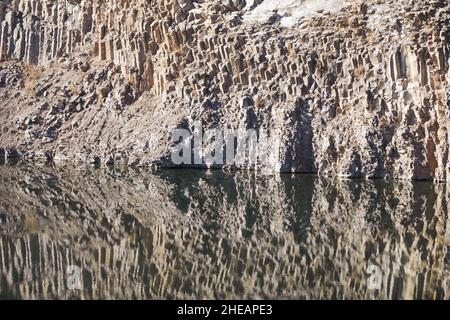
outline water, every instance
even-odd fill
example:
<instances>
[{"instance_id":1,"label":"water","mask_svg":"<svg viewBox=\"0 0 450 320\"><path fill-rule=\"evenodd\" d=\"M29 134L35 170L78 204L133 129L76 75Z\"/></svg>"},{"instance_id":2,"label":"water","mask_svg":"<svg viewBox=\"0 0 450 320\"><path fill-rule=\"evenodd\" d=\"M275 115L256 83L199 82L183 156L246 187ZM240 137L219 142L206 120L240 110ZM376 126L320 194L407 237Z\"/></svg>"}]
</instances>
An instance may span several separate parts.
<instances>
[{"instance_id":1,"label":"water","mask_svg":"<svg viewBox=\"0 0 450 320\"><path fill-rule=\"evenodd\" d=\"M142 170L18 164L0 166L0 299L47 299L62 298L85 299L160 299L187 298L210 299L217 298L324 299L450 299L447 246L450 242L450 228L448 221L449 193L445 184L324 179L306 175L257 176L253 173L228 174L218 171L171 170L153 174Z\"/></svg>"}]
</instances>

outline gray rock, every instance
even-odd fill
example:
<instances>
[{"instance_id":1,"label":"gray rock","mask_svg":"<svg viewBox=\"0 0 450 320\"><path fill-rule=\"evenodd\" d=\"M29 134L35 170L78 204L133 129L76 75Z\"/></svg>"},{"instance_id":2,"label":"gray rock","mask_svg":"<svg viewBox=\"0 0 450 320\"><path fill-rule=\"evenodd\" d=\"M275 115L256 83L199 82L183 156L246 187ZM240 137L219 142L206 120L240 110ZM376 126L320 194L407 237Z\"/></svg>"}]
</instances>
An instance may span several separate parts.
<instances>
[{"instance_id":1,"label":"gray rock","mask_svg":"<svg viewBox=\"0 0 450 320\"><path fill-rule=\"evenodd\" d=\"M449 96L449 47L450 3L443 1L410 0L364 1L344 1L342 9L329 11L325 8L306 14L290 27L286 27L286 13L280 4L271 19L249 23L244 16L259 9L260 0L246 7L243 1L228 1L226 6L218 0L166 2L118 1L113 6L109 2L87 1L63 2L51 1L43 6L32 0L29 5L5 5L1 10L0 120L8 126L22 130L32 129L42 133L58 119L58 134L48 147L60 150L68 158L92 159L95 155L113 154L117 146L126 146L129 155L114 161L122 163L160 163L171 167L171 130L181 126L191 128L196 121L202 121L206 128L229 129L244 128L279 130L282 142L268 168L288 172L317 172L322 175L351 177L450 180L448 103ZM24 144L31 151L38 151L41 138L34 141L19 131L2 131L0 141L15 141L17 149ZM260 150L271 150L272 145L263 143ZM38 113L45 121L32 120ZM256 168L245 162L240 168ZM49 116L45 102L53 107ZM150 145L147 151L141 147L145 142Z\"/></svg>"}]
</instances>

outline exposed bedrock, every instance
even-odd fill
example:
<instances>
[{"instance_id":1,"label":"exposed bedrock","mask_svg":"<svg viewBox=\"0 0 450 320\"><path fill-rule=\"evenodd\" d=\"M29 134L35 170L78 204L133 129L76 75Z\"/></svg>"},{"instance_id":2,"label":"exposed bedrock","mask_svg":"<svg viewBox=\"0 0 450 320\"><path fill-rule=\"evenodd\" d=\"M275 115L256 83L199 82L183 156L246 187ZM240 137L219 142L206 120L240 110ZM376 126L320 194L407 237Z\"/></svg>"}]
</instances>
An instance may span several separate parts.
<instances>
[{"instance_id":1,"label":"exposed bedrock","mask_svg":"<svg viewBox=\"0 0 450 320\"><path fill-rule=\"evenodd\" d=\"M327 1L280 1L277 12L268 13L273 6L270 0L252 1L131 0L127 1L2 1L0 8L1 35L0 106L0 143L4 155L58 159L72 159L92 162L171 166L170 152L175 142L169 138L174 128L192 128L198 120L206 128L230 129L246 128L278 130L281 134L277 155L267 166L277 171L290 172L315 172L330 176L449 180L448 131L449 30L450 4L446 1L411 0ZM239 167L262 169L261 165L245 163ZM262 149L274 148L263 144Z\"/></svg>"}]
</instances>

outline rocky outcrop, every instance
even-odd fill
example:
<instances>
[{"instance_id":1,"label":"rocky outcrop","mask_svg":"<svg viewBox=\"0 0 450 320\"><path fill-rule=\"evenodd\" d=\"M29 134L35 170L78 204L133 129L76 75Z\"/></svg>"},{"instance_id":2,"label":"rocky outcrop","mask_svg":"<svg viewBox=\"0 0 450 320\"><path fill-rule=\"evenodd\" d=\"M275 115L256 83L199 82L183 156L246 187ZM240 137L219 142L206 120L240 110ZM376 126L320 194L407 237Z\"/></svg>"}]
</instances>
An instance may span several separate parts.
<instances>
[{"instance_id":1,"label":"rocky outcrop","mask_svg":"<svg viewBox=\"0 0 450 320\"><path fill-rule=\"evenodd\" d=\"M63 298L105 299L124 298L267 299L448 299L450 295L447 247L450 243L448 218L449 193L445 184L351 180L330 180L308 176L285 175L280 179L241 172L233 175L216 172L211 175L197 170L189 174L179 170L153 175L146 170L139 171L114 168L98 170L80 167L20 166L0 166L0 298L48 299ZM82 290L69 290L67 268L70 264L82 269ZM369 286L371 264L381 271L380 290Z\"/></svg>"},{"instance_id":2,"label":"rocky outcrop","mask_svg":"<svg viewBox=\"0 0 450 320\"><path fill-rule=\"evenodd\" d=\"M448 138L449 22L450 7L446 1L404 0L328 1L329 5L315 5L313 1L279 1L278 11L270 15L260 8L271 8L269 1L116 0L53 1L12 0L2 2L0 9L1 32L0 115L3 125L0 132L1 146L22 156L107 163L171 166L170 153L174 143L170 138L172 130L179 127L192 129L196 121L202 121L204 128L249 128L278 130L281 141L277 158L267 165L271 170L287 172L317 172L323 175L353 177L449 180ZM245 163L238 167L245 169L262 168ZM249 19L258 10L265 13L257 19Z\"/></svg>"}]
</instances>

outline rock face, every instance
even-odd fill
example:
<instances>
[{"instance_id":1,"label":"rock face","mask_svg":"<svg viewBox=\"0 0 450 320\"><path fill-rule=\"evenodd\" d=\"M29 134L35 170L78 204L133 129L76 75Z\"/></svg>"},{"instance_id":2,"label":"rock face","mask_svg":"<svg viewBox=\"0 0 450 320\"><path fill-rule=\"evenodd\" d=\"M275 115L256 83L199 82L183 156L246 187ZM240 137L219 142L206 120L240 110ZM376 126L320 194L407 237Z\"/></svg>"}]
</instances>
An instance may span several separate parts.
<instances>
[{"instance_id":1,"label":"rock face","mask_svg":"<svg viewBox=\"0 0 450 320\"><path fill-rule=\"evenodd\" d=\"M155 176L146 170L123 170L116 167L97 170L88 167L0 166L0 298L45 299L65 298L138 299L172 298L181 299L295 299L450 299L449 255L446 249L450 243L450 224L447 218L449 199L448 185L405 181L332 180L313 176L285 175L279 179L242 172L231 175L217 171L211 175L195 169L190 175L183 170L165 171ZM83 275L82 290L67 290L68 268L71 264L80 267ZM371 265L379 267L382 274L378 290L369 287Z\"/></svg>"},{"instance_id":2,"label":"rock face","mask_svg":"<svg viewBox=\"0 0 450 320\"><path fill-rule=\"evenodd\" d=\"M48 159L72 159L92 162L171 166L170 153L174 143L169 137L174 128L191 128L200 120L205 128L232 129L268 129L280 131L280 142L276 158L267 166L273 170L287 172L317 172L324 175L418 179L450 180L448 118L449 45L450 5L447 1L412 0L320 1L279 1L279 11L269 14L261 8L271 8L271 1L215 0L196 1L190 0L112 0L54 1L4 0L0 6L1 37L0 104L0 145L7 154ZM239 166L244 169L262 168L245 163Z\"/></svg>"}]
</instances>

